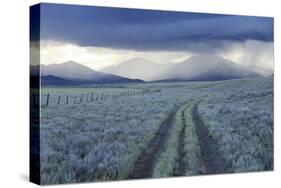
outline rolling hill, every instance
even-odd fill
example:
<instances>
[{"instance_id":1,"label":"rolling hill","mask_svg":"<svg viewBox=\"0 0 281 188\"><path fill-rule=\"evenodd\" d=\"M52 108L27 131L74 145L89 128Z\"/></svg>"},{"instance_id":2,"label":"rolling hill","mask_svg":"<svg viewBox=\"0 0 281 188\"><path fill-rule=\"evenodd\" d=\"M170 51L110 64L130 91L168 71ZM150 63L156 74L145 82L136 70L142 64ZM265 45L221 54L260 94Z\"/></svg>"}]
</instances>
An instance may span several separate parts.
<instances>
[{"instance_id":1,"label":"rolling hill","mask_svg":"<svg viewBox=\"0 0 281 188\"><path fill-rule=\"evenodd\" d=\"M72 85L78 85L78 83L74 81L67 80L56 76L51 75L47 75L45 76L41 76L41 85L46 86L57 86Z\"/></svg>"}]
</instances>

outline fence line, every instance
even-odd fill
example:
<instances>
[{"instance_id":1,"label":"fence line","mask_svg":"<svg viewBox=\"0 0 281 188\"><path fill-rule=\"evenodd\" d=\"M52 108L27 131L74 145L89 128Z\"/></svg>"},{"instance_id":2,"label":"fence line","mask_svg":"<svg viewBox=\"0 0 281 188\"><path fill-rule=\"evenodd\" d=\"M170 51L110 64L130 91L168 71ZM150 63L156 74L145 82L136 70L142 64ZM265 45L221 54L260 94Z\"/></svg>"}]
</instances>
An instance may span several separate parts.
<instances>
[{"instance_id":1,"label":"fence line","mask_svg":"<svg viewBox=\"0 0 281 188\"><path fill-rule=\"evenodd\" d=\"M48 93L44 95L41 95L41 107L48 107L51 103L54 104L60 105L61 104L69 105L70 104L80 104L87 103L104 101L109 100L116 100L120 98L133 96L149 94L157 92L161 92L161 89L157 90L144 89L140 91L127 89L121 92L108 94L104 93L97 93L93 92L89 93L82 93L79 95L67 95L67 94L55 96L57 95L52 96ZM40 96L34 94L30 96L31 101L30 101L32 105L40 105L36 103L40 100L35 100L37 99L35 98Z\"/></svg>"}]
</instances>

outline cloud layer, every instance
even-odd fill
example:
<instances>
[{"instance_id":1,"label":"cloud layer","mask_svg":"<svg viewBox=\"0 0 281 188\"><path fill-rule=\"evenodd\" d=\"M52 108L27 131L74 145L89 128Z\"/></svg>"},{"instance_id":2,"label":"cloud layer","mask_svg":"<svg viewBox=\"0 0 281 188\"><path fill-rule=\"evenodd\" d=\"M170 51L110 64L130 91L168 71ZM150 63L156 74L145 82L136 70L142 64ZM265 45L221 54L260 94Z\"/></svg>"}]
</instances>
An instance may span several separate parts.
<instances>
[{"instance_id":1,"label":"cloud layer","mask_svg":"<svg viewBox=\"0 0 281 188\"><path fill-rule=\"evenodd\" d=\"M248 66L257 66L272 70L273 70L274 58L274 47L273 42L266 42L262 41L248 40L249 41L241 42L229 42L225 43L225 47L221 49L218 53L220 55L237 63L241 65Z\"/></svg>"},{"instance_id":2,"label":"cloud layer","mask_svg":"<svg viewBox=\"0 0 281 188\"><path fill-rule=\"evenodd\" d=\"M160 63L176 63L184 60L193 55L208 53L222 56L239 64L247 66L252 66L257 65L266 68L273 69L273 18L265 17L243 16L192 13L169 11L163 11L101 7L69 5L47 4L42 3L41 6L41 23L40 27L41 45L41 63L46 64L59 63L72 60L98 70L108 66L139 57L144 58ZM31 20L38 21L38 18L33 16ZM31 40L39 40L31 36Z\"/></svg>"},{"instance_id":3,"label":"cloud layer","mask_svg":"<svg viewBox=\"0 0 281 188\"><path fill-rule=\"evenodd\" d=\"M224 48L225 41L240 42L244 42L248 40L253 40L267 42L273 41L273 18L264 17L238 16L211 14L206 14L144 10L136 9L107 8L103 7L79 6L65 5L43 4L41 11L41 35L44 40L57 40L76 44L80 46L90 46L147 51L149 50L168 51L191 51L197 53L212 53Z\"/></svg>"}]
</instances>

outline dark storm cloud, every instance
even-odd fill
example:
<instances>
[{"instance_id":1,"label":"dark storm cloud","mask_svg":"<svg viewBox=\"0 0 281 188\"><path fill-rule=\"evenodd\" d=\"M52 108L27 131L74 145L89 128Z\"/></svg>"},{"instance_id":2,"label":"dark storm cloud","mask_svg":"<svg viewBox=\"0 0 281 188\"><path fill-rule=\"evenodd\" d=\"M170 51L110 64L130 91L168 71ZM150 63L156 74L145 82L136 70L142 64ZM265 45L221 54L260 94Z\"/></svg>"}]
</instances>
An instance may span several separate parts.
<instances>
[{"instance_id":1,"label":"dark storm cloud","mask_svg":"<svg viewBox=\"0 0 281 188\"><path fill-rule=\"evenodd\" d=\"M81 6L46 4L41 4L41 37L45 40L57 40L75 43L81 46L98 46L116 48L143 50L180 50L203 51L210 51L221 48L226 41L233 41L242 42L248 40L273 41L273 19L265 17L236 16L212 14L205 14L164 11L157 11L134 9L108 8L103 7Z\"/></svg>"}]
</instances>

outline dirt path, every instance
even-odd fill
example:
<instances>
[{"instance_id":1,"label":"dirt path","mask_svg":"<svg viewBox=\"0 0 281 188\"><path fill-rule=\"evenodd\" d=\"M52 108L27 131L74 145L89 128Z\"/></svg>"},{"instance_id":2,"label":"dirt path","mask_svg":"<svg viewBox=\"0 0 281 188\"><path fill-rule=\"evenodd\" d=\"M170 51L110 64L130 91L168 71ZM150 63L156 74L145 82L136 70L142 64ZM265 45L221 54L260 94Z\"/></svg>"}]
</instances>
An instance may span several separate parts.
<instances>
[{"instance_id":1,"label":"dirt path","mask_svg":"<svg viewBox=\"0 0 281 188\"><path fill-rule=\"evenodd\" d=\"M135 163L131 174L129 175L128 179L134 179L151 178L152 176L154 166L157 159L162 151L166 141L169 135L170 130L174 125L174 120L177 109L170 113L168 118L164 121L156 133L155 136L150 142L146 148L141 154Z\"/></svg>"},{"instance_id":2,"label":"dirt path","mask_svg":"<svg viewBox=\"0 0 281 188\"><path fill-rule=\"evenodd\" d=\"M171 113L170 113L168 117L162 124L151 141L135 162L134 167L131 173L128 177L128 179L135 179L152 178L154 168L157 160L163 150L169 136L171 130L175 125L175 118L176 112L181 108L177 108ZM191 109L192 120L196 128L196 133L198 140L201 152L199 159L202 163L205 169L204 174L217 174L225 172L226 166L223 160L215 142L208 134L208 131L199 117L197 109L198 103ZM181 110L181 121L184 122L178 138L178 149L177 147L178 156L177 163L174 168L173 172L173 176L185 176L186 165L184 160L185 154L185 134L187 125L186 124L186 119L185 113L187 113L186 109L190 108L187 106L185 109Z\"/></svg>"},{"instance_id":3,"label":"dirt path","mask_svg":"<svg viewBox=\"0 0 281 188\"><path fill-rule=\"evenodd\" d=\"M199 116L197 108L198 108L198 105L195 105L192 112L193 118L193 120L196 126L196 130L200 147L201 149L201 153L206 172L206 174L215 174L224 173L226 168L226 166L223 160L215 142L211 137L209 137L207 128L204 125Z\"/></svg>"}]
</instances>

